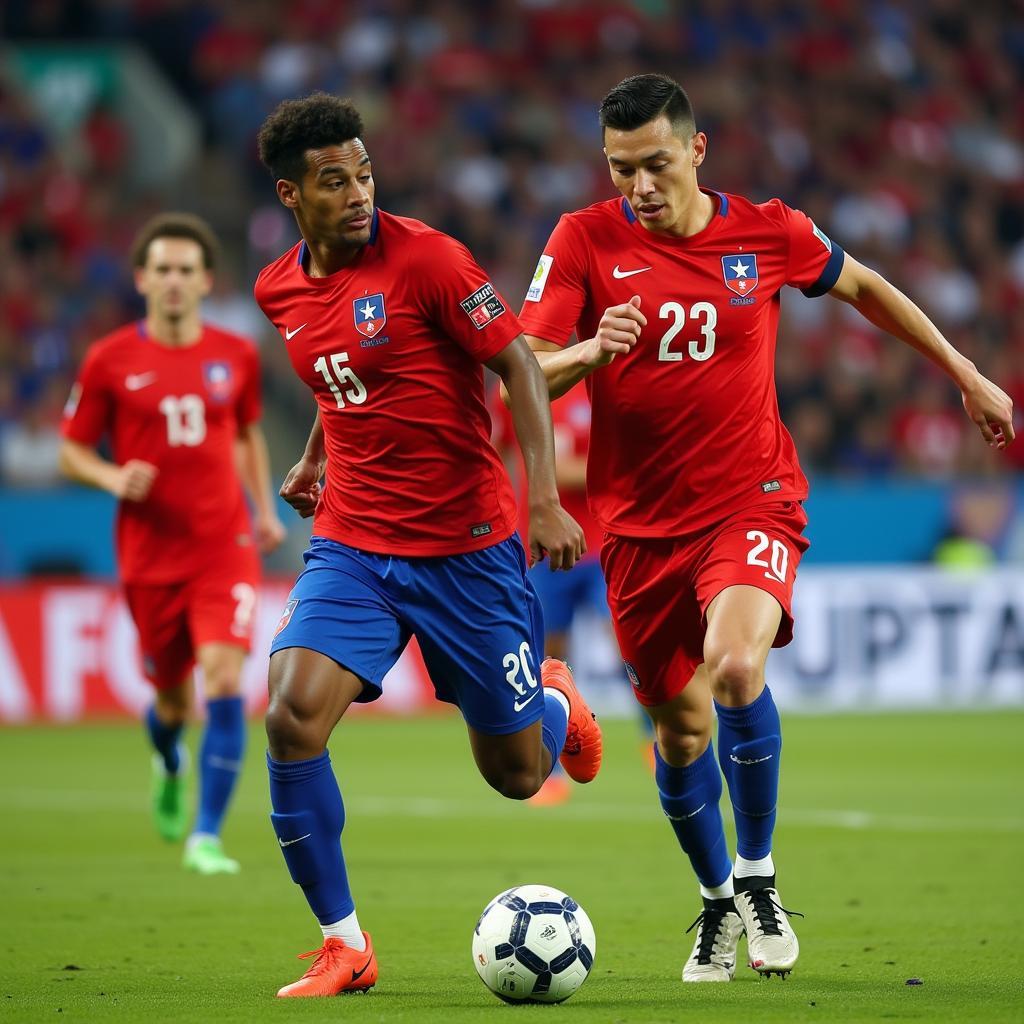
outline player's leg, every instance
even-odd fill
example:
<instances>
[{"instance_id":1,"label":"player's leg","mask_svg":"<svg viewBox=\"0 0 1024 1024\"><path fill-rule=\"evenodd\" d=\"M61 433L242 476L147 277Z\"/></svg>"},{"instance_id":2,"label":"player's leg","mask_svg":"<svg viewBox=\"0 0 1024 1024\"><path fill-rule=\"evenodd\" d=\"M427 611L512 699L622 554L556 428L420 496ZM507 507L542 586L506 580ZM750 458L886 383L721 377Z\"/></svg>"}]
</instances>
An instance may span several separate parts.
<instances>
[{"instance_id":1,"label":"player's leg","mask_svg":"<svg viewBox=\"0 0 1024 1024\"><path fill-rule=\"evenodd\" d=\"M323 941L308 972L297 982L280 990L279 996L324 996L369 989L377 979L377 965L369 935L360 928L341 845L346 810L326 745L335 726L352 702L370 701L381 695L381 680L399 656L409 637L391 613L382 576L389 560L314 537L306 556L307 570L297 579L271 647L268 708L266 718L272 825L291 877L300 887L322 930Z\"/></svg>"},{"instance_id":2,"label":"player's leg","mask_svg":"<svg viewBox=\"0 0 1024 1024\"><path fill-rule=\"evenodd\" d=\"M243 765L246 736L244 703L241 691L241 676L246 650L236 643L210 642L199 645L196 654L202 672L206 714L206 721L198 758L199 794L196 822L186 843L184 867L205 875L239 873L239 863L224 853L221 841L221 827Z\"/></svg>"},{"instance_id":3,"label":"player's leg","mask_svg":"<svg viewBox=\"0 0 1024 1024\"><path fill-rule=\"evenodd\" d=\"M707 675L700 663L704 627L695 594L688 587L690 553L686 545L674 540L639 540L611 536L603 547L602 560L616 635L634 694L655 723L655 780L662 809L699 882L704 909L695 923L697 938L682 973L683 981L729 981L733 977L742 925L732 903L732 871L719 804L723 784L711 741L712 714Z\"/></svg>"},{"instance_id":4,"label":"player's leg","mask_svg":"<svg viewBox=\"0 0 1024 1024\"><path fill-rule=\"evenodd\" d=\"M188 752L182 741L183 732L191 713L193 688L191 670L193 657L182 586L127 585L125 589L126 602L137 629L144 673L154 687L154 700L144 713L143 719L149 741L153 749L151 787L151 812L157 832L168 841L184 839L190 815L187 786Z\"/></svg>"},{"instance_id":5,"label":"player's leg","mask_svg":"<svg viewBox=\"0 0 1024 1024\"><path fill-rule=\"evenodd\" d=\"M575 566L573 572L552 572L546 563L540 563L529 570L529 575L540 601L545 625L544 650L545 657L564 662L568 661L570 633L578 597L577 579L580 566ZM572 789L565 772L556 758L550 771L538 790L528 801L535 806L558 806L570 799Z\"/></svg>"},{"instance_id":6,"label":"player's leg","mask_svg":"<svg viewBox=\"0 0 1024 1024\"><path fill-rule=\"evenodd\" d=\"M801 534L807 520L800 506L792 502L740 514L719 530L698 573L698 595L706 611L705 660L719 724L719 754L734 811L737 835L737 855L735 869L736 904L746 926L750 965L763 973L787 973L796 962L800 948L776 889L772 845L777 806L782 739L780 719L770 690L765 684L765 663L771 647L787 643L792 634L791 595L796 566L807 545Z\"/></svg>"},{"instance_id":7,"label":"player's leg","mask_svg":"<svg viewBox=\"0 0 1024 1024\"><path fill-rule=\"evenodd\" d=\"M594 717L575 685L566 664L549 658L539 665L536 653L543 643L544 627L541 605L527 572L521 543L514 537L481 550L412 565L407 609L438 698L458 705L470 731L471 744L480 772L491 787L511 799L526 799L535 794L558 760L576 782L588 782L597 774L601 759L601 733Z\"/></svg>"}]
</instances>

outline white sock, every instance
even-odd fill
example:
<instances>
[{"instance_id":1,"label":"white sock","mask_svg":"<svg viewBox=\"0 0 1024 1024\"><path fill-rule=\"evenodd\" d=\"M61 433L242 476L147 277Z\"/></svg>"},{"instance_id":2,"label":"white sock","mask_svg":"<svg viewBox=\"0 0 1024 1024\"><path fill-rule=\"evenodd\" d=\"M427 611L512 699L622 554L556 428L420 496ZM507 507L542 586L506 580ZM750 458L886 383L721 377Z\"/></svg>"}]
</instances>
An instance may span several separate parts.
<instances>
[{"instance_id":1,"label":"white sock","mask_svg":"<svg viewBox=\"0 0 1024 1024\"><path fill-rule=\"evenodd\" d=\"M775 873L775 866L770 852L766 857L754 860L749 860L739 856L735 857L734 876L740 878L754 876L773 877Z\"/></svg>"},{"instance_id":2,"label":"white sock","mask_svg":"<svg viewBox=\"0 0 1024 1024\"><path fill-rule=\"evenodd\" d=\"M568 700L562 692L553 687L545 686L544 689L545 699L550 698L557 700L560 705L564 708L567 722L569 718L570 712Z\"/></svg>"},{"instance_id":3,"label":"white sock","mask_svg":"<svg viewBox=\"0 0 1024 1024\"><path fill-rule=\"evenodd\" d=\"M712 887L700 885L700 890L702 897L709 899L718 899L731 898L735 896L732 873L730 874L723 883L718 886Z\"/></svg>"},{"instance_id":4,"label":"white sock","mask_svg":"<svg viewBox=\"0 0 1024 1024\"><path fill-rule=\"evenodd\" d=\"M335 937L342 939L346 946L357 951L363 951L366 947L366 943L359 925L356 913L354 911L344 918L329 925L321 925L324 938Z\"/></svg>"}]
</instances>

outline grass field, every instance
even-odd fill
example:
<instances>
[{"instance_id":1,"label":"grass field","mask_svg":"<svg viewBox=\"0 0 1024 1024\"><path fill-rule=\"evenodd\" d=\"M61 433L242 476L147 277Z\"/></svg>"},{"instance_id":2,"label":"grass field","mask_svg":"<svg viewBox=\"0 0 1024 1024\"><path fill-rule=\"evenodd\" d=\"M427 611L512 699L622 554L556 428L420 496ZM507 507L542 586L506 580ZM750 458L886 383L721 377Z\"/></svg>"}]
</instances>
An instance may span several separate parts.
<instances>
[{"instance_id":1,"label":"grass field","mask_svg":"<svg viewBox=\"0 0 1024 1024\"><path fill-rule=\"evenodd\" d=\"M633 721L606 722L606 760L601 776L564 808L540 810L504 802L477 778L460 721L445 717L396 722L362 717L339 728L332 752L349 813L344 842L362 923L374 934L382 975L372 994L340 1000L275 1001L273 992L305 969L293 956L319 945L319 931L283 864L269 825L262 734L255 725L243 785L226 832L227 849L244 863L238 878L201 879L181 872L178 849L159 842L147 819L148 756L139 730L124 726L0 731L0 921L0 1019L31 1021L441 1021L548 1020L642 1024L673 1021L1024 1021L1023 895L1018 878L1024 858L1024 714L1002 714L788 718L777 860L785 905L800 910L801 961L789 981L763 980L744 967L731 985L683 986L678 975L693 938L682 934L699 911L696 888L657 806ZM469 960L470 934L480 909L498 890L532 880L563 887L581 902L594 921L599 943L593 974L575 998L559 1007L505 1007L482 987Z\"/></svg>"}]
</instances>

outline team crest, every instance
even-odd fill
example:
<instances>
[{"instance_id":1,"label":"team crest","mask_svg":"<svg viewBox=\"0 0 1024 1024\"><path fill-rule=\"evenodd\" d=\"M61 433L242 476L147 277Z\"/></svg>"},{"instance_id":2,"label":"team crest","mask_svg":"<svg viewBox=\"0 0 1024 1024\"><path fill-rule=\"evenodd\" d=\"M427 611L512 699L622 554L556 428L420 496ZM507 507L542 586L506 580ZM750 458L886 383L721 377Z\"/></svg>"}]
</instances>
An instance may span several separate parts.
<instances>
[{"instance_id":1,"label":"team crest","mask_svg":"<svg viewBox=\"0 0 1024 1024\"><path fill-rule=\"evenodd\" d=\"M366 337L372 338L386 325L386 316L383 293L375 293L355 300L353 302L354 323L357 330Z\"/></svg>"},{"instance_id":2,"label":"team crest","mask_svg":"<svg viewBox=\"0 0 1024 1024\"><path fill-rule=\"evenodd\" d=\"M281 633L288 625L297 606L300 600L296 598L289 599L284 608L274 633L275 637Z\"/></svg>"},{"instance_id":3,"label":"team crest","mask_svg":"<svg viewBox=\"0 0 1024 1024\"><path fill-rule=\"evenodd\" d=\"M722 257L722 266L725 285L734 293L741 296L749 295L756 289L758 282L757 257L755 253L743 253Z\"/></svg>"},{"instance_id":4,"label":"team crest","mask_svg":"<svg viewBox=\"0 0 1024 1024\"><path fill-rule=\"evenodd\" d=\"M231 396L233 388L232 370L230 364L223 361L215 361L213 362L204 362L202 366L203 379L207 391L212 399L217 402L226 402Z\"/></svg>"}]
</instances>

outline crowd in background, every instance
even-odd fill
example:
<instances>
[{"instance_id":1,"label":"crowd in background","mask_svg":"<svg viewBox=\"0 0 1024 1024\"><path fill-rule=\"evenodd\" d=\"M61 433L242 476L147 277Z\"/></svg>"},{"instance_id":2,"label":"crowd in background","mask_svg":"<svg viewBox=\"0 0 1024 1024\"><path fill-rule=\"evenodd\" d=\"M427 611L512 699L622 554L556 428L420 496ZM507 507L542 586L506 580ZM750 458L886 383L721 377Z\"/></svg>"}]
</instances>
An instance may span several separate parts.
<instances>
[{"instance_id":1,"label":"crowd in background","mask_svg":"<svg viewBox=\"0 0 1024 1024\"><path fill-rule=\"evenodd\" d=\"M90 341L140 312L126 259L130 238L145 216L172 205L209 218L225 243L226 256L206 317L254 336L264 347L269 405L303 437L311 409L249 293L256 272L298 237L255 153L256 129L279 100L321 89L353 97L363 113L380 207L424 220L465 242L516 306L559 214L612 196L595 115L603 93L628 74L659 69L680 79L711 142L701 183L761 200L776 196L808 213L828 234L919 302L954 344L1024 407L1024 21L1016 3L765 0L672 3L667 0L505 0L476 4L422 0L35 0L3 7L1 32L9 45L70 40L142 46L201 120L203 144L199 163L171 192L139 191L128 180L134 140L108 104L100 103L87 116L73 148L56 142L39 113L10 82L0 84L0 480L15 487L48 484L54 480L58 419L75 369ZM807 299L787 288L777 359L780 405L808 473L1006 476L1024 470L1024 442L999 455L988 452L962 413L956 388L904 345L875 331L839 302Z\"/></svg>"}]
</instances>

